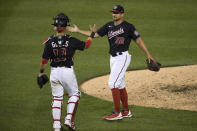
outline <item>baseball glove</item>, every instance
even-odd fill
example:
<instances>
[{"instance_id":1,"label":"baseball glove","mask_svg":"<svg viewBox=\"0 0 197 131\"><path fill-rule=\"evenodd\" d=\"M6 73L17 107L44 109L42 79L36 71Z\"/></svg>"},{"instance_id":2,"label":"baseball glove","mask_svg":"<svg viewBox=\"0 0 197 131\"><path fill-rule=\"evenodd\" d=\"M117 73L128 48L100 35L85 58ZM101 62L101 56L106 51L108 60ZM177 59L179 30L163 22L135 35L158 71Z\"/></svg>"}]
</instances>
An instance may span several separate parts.
<instances>
[{"instance_id":1,"label":"baseball glove","mask_svg":"<svg viewBox=\"0 0 197 131\"><path fill-rule=\"evenodd\" d=\"M147 67L149 70L154 71L159 71L161 67L161 64L158 62L157 61L155 62L151 59L150 58L150 63L148 59L146 59Z\"/></svg>"},{"instance_id":2,"label":"baseball glove","mask_svg":"<svg viewBox=\"0 0 197 131\"><path fill-rule=\"evenodd\" d=\"M49 80L48 76L45 74L41 76L39 76L41 77L37 76L37 83L40 89L44 86L42 85L45 85Z\"/></svg>"}]
</instances>

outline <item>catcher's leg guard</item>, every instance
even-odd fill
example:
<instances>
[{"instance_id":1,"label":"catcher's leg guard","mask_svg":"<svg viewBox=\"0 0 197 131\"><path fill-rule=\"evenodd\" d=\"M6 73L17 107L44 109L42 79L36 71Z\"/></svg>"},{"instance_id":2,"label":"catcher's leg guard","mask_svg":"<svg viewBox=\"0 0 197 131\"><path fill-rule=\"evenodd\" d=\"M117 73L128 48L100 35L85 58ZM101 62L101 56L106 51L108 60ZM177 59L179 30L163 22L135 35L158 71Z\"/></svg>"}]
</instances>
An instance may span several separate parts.
<instances>
[{"instance_id":1,"label":"catcher's leg guard","mask_svg":"<svg viewBox=\"0 0 197 131\"><path fill-rule=\"evenodd\" d=\"M82 93L78 92L74 94L69 98L67 105L67 117L66 115L65 120L71 120L71 122L74 122L76 110L77 110L78 103L80 99L81 95L81 94Z\"/></svg>"},{"instance_id":2,"label":"catcher's leg guard","mask_svg":"<svg viewBox=\"0 0 197 131\"><path fill-rule=\"evenodd\" d=\"M53 128L61 128L60 120L61 116L61 108L63 100L63 96L64 92L63 88L59 82L51 81L51 86L53 98L52 99L52 114L54 122L53 124Z\"/></svg>"},{"instance_id":3,"label":"catcher's leg guard","mask_svg":"<svg viewBox=\"0 0 197 131\"><path fill-rule=\"evenodd\" d=\"M61 118L60 120L61 116L61 114L62 106L61 108L63 100L63 96L53 96L52 103L52 112L54 124L53 123L53 128L61 128L61 123L60 125Z\"/></svg>"}]
</instances>

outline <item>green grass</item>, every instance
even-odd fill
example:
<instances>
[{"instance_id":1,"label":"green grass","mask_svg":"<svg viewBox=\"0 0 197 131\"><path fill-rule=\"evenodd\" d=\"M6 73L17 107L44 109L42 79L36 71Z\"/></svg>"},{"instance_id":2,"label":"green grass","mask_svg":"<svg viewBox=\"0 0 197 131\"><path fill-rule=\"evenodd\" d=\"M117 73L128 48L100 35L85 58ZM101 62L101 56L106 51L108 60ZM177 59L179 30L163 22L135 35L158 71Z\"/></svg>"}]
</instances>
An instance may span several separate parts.
<instances>
[{"instance_id":1,"label":"green grass","mask_svg":"<svg viewBox=\"0 0 197 131\"><path fill-rule=\"evenodd\" d=\"M47 131L52 130L51 101L51 92L49 83L41 91L36 84L36 77L39 71L39 66L41 54L43 49L42 40L54 33L51 25L53 16L60 12L65 12L71 18L71 24L77 24L83 29L88 29L89 25L96 23L99 27L111 20L111 13L108 11L116 4L122 4L125 8L125 19L135 25L149 49L152 55L164 66L188 65L197 64L197 46L196 42L197 26L197 1L195 0L116 0L50 0L8 0L10 1L0 0L0 61L0 131ZM113 107L113 103L95 98L83 93L79 106L76 119L77 128L81 131L187 131L193 131L197 130L197 112L189 111L150 108L137 106L130 106L134 115L134 119L125 119L121 121L112 122L104 121L103 116L111 112ZM93 40L91 48L84 52L77 51L75 57L75 70L79 85L87 79L109 73L109 66L108 43L106 37ZM145 61L146 56L140 50L133 41L129 51L132 55L132 61L128 70L142 69L146 68ZM82 40L87 38L79 34L68 33ZM48 67L46 71L49 76L50 67ZM62 118L65 114L64 109ZM66 102L64 102L64 107L66 106Z\"/></svg>"}]
</instances>

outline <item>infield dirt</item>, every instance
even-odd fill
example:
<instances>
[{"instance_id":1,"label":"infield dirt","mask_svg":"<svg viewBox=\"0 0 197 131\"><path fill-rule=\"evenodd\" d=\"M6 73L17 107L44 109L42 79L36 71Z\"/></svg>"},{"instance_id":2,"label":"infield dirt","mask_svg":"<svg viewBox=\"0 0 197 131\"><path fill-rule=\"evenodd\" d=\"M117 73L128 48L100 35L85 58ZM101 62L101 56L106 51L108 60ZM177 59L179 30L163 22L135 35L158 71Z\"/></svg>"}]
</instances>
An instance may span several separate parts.
<instances>
[{"instance_id":1,"label":"infield dirt","mask_svg":"<svg viewBox=\"0 0 197 131\"><path fill-rule=\"evenodd\" d=\"M151 107L162 108L174 109L189 110L197 111L197 65L193 65L189 66L171 67L163 68L158 72L154 72L147 70L142 70L130 71L126 72L125 78L126 82L126 87L128 94L128 99L129 105L135 105ZM110 89L108 87L108 81L109 75L104 75L106 76L97 77L89 80L83 83L80 88L84 92L92 96L107 100L112 101L112 97Z\"/></svg>"}]
</instances>

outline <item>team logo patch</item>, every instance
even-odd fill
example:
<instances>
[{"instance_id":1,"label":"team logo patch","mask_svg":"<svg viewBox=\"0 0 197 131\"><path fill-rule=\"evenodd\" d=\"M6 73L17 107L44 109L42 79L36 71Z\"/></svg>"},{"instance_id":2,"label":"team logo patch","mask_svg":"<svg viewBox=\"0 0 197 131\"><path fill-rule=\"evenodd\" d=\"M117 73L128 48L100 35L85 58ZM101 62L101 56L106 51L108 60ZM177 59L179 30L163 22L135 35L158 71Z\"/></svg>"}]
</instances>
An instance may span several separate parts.
<instances>
[{"instance_id":1,"label":"team logo patch","mask_svg":"<svg viewBox=\"0 0 197 131\"><path fill-rule=\"evenodd\" d=\"M137 36L139 36L139 34L135 29L134 34Z\"/></svg>"}]
</instances>

